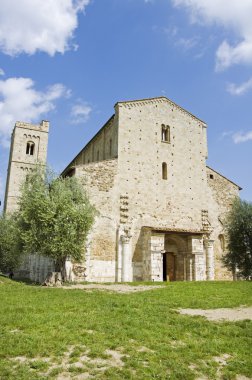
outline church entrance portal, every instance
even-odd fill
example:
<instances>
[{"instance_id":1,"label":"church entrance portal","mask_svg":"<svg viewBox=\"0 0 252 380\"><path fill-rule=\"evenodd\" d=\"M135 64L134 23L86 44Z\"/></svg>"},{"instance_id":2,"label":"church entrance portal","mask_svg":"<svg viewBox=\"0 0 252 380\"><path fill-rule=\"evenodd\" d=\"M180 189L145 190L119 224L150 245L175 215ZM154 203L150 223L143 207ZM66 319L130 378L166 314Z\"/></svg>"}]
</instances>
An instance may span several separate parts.
<instances>
[{"instance_id":1,"label":"church entrance portal","mask_svg":"<svg viewBox=\"0 0 252 380\"><path fill-rule=\"evenodd\" d=\"M163 281L175 281L176 279L176 257L173 252L165 252L163 255Z\"/></svg>"}]
</instances>

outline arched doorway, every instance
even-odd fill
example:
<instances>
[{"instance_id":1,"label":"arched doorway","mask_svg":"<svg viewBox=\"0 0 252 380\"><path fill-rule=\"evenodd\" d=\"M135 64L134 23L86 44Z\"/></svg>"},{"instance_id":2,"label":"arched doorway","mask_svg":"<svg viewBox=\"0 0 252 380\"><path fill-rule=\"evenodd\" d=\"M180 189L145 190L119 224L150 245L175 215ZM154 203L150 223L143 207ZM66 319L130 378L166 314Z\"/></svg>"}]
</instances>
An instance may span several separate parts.
<instances>
[{"instance_id":1,"label":"arched doorway","mask_svg":"<svg viewBox=\"0 0 252 380\"><path fill-rule=\"evenodd\" d=\"M163 281L176 281L185 280L185 261L184 256L187 248L186 243L186 238L178 235L172 234L165 234L165 241L163 257Z\"/></svg>"}]
</instances>

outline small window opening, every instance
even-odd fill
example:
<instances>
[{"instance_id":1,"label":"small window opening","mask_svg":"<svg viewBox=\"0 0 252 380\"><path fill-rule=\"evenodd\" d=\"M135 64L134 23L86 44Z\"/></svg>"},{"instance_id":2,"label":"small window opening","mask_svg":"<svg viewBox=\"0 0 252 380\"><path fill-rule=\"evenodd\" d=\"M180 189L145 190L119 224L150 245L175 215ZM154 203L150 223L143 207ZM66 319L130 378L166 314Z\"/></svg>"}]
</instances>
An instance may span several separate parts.
<instances>
[{"instance_id":1,"label":"small window opening","mask_svg":"<svg viewBox=\"0 0 252 380\"><path fill-rule=\"evenodd\" d=\"M110 139L109 144L109 156L112 157L112 139Z\"/></svg>"},{"instance_id":2,"label":"small window opening","mask_svg":"<svg viewBox=\"0 0 252 380\"><path fill-rule=\"evenodd\" d=\"M27 142L26 149L26 154L29 155L34 155L35 144L32 142Z\"/></svg>"},{"instance_id":3,"label":"small window opening","mask_svg":"<svg viewBox=\"0 0 252 380\"><path fill-rule=\"evenodd\" d=\"M163 162L162 165L162 179L167 180L167 163Z\"/></svg>"},{"instance_id":4,"label":"small window opening","mask_svg":"<svg viewBox=\"0 0 252 380\"><path fill-rule=\"evenodd\" d=\"M223 251L225 251L225 239L223 234L220 234L219 236L219 240L222 252Z\"/></svg>"},{"instance_id":5,"label":"small window opening","mask_svg":"<svg viewBox=\"0 0 252 380\"><path fill-rule=\"evenodd\" d=\"M97 152L97 161L99 161L99 149Z\"/></svg>"},{"instance_id":6,"label":"small window opening","mask_svg":"<svg viewBox=\"0 0 252 380\"><path fill-rule=\"evenodd\" d=\"M212 174L210 174L210 179L214 179L214 175Z\"/></svg>"},{"instance_id":7,"label":"small window opening","mask_svg":"<svg viewBox=\"0 0 252 380\"><path fill-rule=\"evenodd\" d=\"M161 138L163 142L170 142L170 127L167 125L162 124L162 127Z\"/></svg>"}]
</instances>

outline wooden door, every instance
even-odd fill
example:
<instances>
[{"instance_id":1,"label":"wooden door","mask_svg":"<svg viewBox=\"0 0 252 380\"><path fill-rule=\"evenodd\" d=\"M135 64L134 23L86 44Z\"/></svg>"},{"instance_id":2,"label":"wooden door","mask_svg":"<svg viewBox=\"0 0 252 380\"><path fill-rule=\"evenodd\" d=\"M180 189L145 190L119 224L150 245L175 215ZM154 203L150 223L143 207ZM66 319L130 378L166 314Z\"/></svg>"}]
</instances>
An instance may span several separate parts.
<instances>
[{"instance_id":1,"label":"wooden door","mask_svg":"<svg viewBox=\"0 0 252 380\"><path fill-rule=\"evenodd\" d=\"M167 265L167 273L169 281L175 281L176 279L176 272L175 274L176 269L175 256L174 254L169 252L169 253L165 254L167 255L166 261Z\"/></svg>"}]
</instances>

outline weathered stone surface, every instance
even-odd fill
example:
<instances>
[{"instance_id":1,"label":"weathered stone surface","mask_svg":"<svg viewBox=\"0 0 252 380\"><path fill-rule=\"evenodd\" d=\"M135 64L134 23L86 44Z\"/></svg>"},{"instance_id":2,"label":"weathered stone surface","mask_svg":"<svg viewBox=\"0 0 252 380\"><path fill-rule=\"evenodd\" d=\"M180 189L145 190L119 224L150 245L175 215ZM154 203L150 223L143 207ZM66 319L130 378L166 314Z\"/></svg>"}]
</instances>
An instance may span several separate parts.
<instances>
[{"instance_id":1,"label":"weathered stone surface","mask_svg":"<svg viewBox=\"0 0 252 380\"><path fill-rule=\"evenodd\" d=\"M7 212L13 212L17 207L17 202L20 195L20 187L26 176L38 162L42 164L46 164L48 138L49 126L49 121L42 121L40 125L35 125L28 123L20 122L16 122L12 135L7 179L6 184L4 211ZM33 151L27 152L27 146L28 142L34 144Z\"/></svg>"},{"instance_id":2,"label":"weathered stone surface","mask_svg":"<svg viewBox=\"0 0 252 380\"><path fill-rule=\"evenodd\" d=\"M177 280L198 280L231 279L231 274L223 267L221 259L225 251L225 238L223 221L234 197L238 195L239 187L218 173L206 166L207 148L206 124L165 97L136 101L120 102L115 105L115 113L103 127L64 170L63 175L76 175L86 188L91 201L95 206L98 213L85 250L85 262L77 264L73 263L72 270L76 281L126 281L137 280L160 281L166 278ZM15 144L24 144L23 140L13 140ZM18 190L19 183L14 183L13 188ZM170 132L164 135L164 127ZM9 183L14 179L11 172Z\"/></svg>"},{"instance_id":3,"label":"weathered stone surface","mask_svg":"<svg viewBox=\"0 0 252 380\"><path fill-rule=\"evenodd\" d=\"M239 187L214 171L214 181L209 177L213 170L206 166L207 151L206 124L165 98L157 98L143 101L116 103L114 116L66 169L65 174L74 163L76 176L82 179L86 186L91 199L99 213L90 236L89 261L85 270L89 281L97 281L109 279L118 280L122 279L123 267L123 247L121 237L130 234L131 261L127 265L133 272L133 280L162 280L164 252L173 252L177 280L201 280L217 278L228 278L227 272L221 265L221 258L223 254L218 248L219 235L225 234L220 219L227 211L234 196L238 195ZM174 230L173 240L168 239L165 247L154 243L154 236L164 234L162 229L166 230L165 235L169 237ZM170 127L170 142L162 142L161 132L163 124ZM110 136L113 140L114 155L108 157L106 131L110 131ZM213 240L214 257L206 256L207 252L203 241ZM162 163L167 163L167 179L162 179ZM89 156L89 164L82 159ZM97 150L103 153L96 157ZM195 242L201 242L197 247Z\"/></svg>"}]
</instances>

